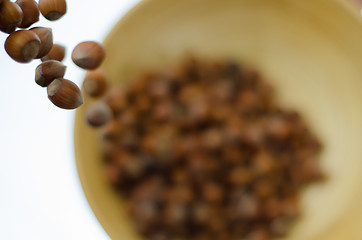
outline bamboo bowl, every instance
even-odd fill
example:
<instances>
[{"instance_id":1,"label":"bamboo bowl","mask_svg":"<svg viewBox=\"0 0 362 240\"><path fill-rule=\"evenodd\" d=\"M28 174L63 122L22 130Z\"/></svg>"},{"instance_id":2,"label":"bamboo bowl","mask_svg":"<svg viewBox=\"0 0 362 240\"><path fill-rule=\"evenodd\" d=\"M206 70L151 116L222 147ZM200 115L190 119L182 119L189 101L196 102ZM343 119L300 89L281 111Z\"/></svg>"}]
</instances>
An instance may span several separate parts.
<instances>
[{"instance_id":1,"label":"bamboo bowl","mask_svg":"<svg viewBox=\"0 0 362 240\"><path fill-rule=\"evenodd\" d=\"M230 58L255 66L275 87L280 101L283 105L295 108L303 114L312 129L319 137L325 146L321 159L323 168L330 178L326 183L310 186L302 195L303 216L286 239L293 240L362 240L362 189L359 185L362 180L362 149L361 145L362 139L362 25L357 14L338 0L192 0L173 1L167 0L144 0L123 17L106 39L107 58L102 67L113 83L125 84L141 71L162 69L183 59L186 53L193 53L204 58ZM99 144L96 133L84 123L84 110L91 100L87 99L85 105L77 110L75 122L75 148L76 162L83 189L91 207L102 226L112 239L139 239L128 220L122 204L122 200L113 192L103 176Z\"/></svg>"}]
</instances>

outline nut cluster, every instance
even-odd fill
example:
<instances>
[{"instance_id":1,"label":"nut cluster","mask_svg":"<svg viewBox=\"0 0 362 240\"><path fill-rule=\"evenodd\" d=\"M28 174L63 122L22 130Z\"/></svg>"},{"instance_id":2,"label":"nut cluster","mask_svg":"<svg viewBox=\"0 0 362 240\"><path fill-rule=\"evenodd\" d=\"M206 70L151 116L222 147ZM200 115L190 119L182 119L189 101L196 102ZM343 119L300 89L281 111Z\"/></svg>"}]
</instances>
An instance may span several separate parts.
<instances>
[{"instance_id":1,"label":"nut cluster","mask_svg":"<svg viewBox=\"0 0 362 240\"><path fill-rule=\"evenodd\" d=\"M115 87L109 88L102 100L105 104L98 104L89 108L88 123L98 128L102 143L107 177L116 190L126 199L127 208L136 229L147 239L156 240L182 239L203 240L213 239L218 240L245 239L250 240L268 240L285 236L300 214L299 203L300 190L310 183L324 178L318 162L318 154L321 149L321 145L316 137L310 132L302 118L297 112L280 108L274 98L274 90L253 70L241 68L233 62L202 62L191 59L179 67L171 69L164 73L151 73L140 76L126 89ZM112 116L108 117L111 109Z\"/></svg>"},{"instance_id":2,"label":"nut cluster","mask_svg":"<svg viewBox=\"0 0 362 240\"><path fill-rule=\"evenodd\" d=\"M47 19L51 21L57 20L64 16L67 10L67 5L65 0L39 0L39 4L34 0L18 0L14 3L9 0L0 0L0 31L9 34L5 42L5 50L12 59L20 63L28 63L35 59L41 59L42 63L36 68L36 73L35 80L38 85L48 88L48 98L57 106L64 109L73 109L79 107L83 102L83 98L80 90L77 85L70 81L63 78L65 74L66 67L61 62L65 56L65 47L59 44L53 44L53 34L52 29L44 27L35 27L27 29L39 20L40 13ZM75 64L85 69L96 69L102 62L105 56L105 51L102 45L96 42L90 41L86 41L78 45L73 51L72 58ZM25 29L16 31L17 28ZM54 84L50 84L55 80L57 80Z\"/></svg>"}]
</instances>

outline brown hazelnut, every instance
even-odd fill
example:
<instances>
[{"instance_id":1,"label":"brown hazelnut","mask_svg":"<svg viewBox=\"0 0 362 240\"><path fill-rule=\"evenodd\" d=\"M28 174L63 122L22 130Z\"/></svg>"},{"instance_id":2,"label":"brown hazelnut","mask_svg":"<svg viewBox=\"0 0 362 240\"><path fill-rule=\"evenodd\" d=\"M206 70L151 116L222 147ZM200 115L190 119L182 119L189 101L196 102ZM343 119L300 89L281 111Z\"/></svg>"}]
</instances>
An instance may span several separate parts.
<instances>
[{"instance_id":1,"label":"brown hazelnut","mask_svg":"<svg viewBox=\"0 0 362 240\"><path fill-rule=\"evenodd\" d=\"M65 56L65 47L59 44L53 44L52 48L50 50L47 55L41 58L42 61L52 60L63 61L63 60Z\"/></svg>"},{"instance_id":2,"label":"brown hazelnut","mask_svg":"<svg viewBox=\"0 0 362 240\"><path fill-rule=\"evenodd\" d=\"M99 127L105 125L112 117L112 113L108 105L101 101L102 102L98 102L94 103L87 108L85 116L88 124L93 127Z\"/></svg>"},{"instance_id":3,"label":"brown hazelnut","mask_svg":"<svg viewBox=\"0 0 362 240\"><path fill-rule=\"evenodd\" d=\"M123 128L119 121L115 119L111 119L110 121L101 128L99 133L102 140L106 142L115 142L120 136L122 134Z\"/></svg>"},{"instance_id":4,"label":"brown hazelnut","mask_svg":"<svg viewBox=\"0 0 362 240\"><path fill-rule=\"evenodd\" d=\"M107 82L107 78L105 74L102 71L98 70L94 70L92 71L88 71L83 82L83 89L86 94L87 95L91 97L98 97L102 95L103 95L107 88L108 83Z\"/></svg>"},{"instance_id":5,"label":"brown hazelnut","mask_svg":"<svg viewBox=\"0 0 362 240\"><path fill-rule=\"evenodd\" d=\"M40 58L45 56L51 49L53 45L53 38L52 29L50 28L40 27L36 27L29 30L33 31L36 35L37 34L41 42L39 52L36 58Z\"/></svg>"},{"instance_id":6,"label":"brown hazelnut","mask_svg":"<svg viewBox=\"0 0 362 240\"><path fill-rule=\"evenodd\" d=\"M270 224L270 228L271 232L274 237L285 237L291 224L289 220L287 218L283 218L279 217L272 220Z\"/></svg>"},{"instance_id":7,"label":"brown hazelnut","mask_svg":"<svg viewBox=\"0 0 362 240\"><path fill-rule=\"evenodd\" d=\"M4 1L1 8L0 9L0 30L6 33L10 33L14 32L16 28L20 25L23 19L23 13L21 8L15 3L8 1Z\"/></svg>"},{"instance_id":8,"label":"brown hazelnut","mask_svg":"<svg viewBox=\"0 0 362 240\"><path fill-rule=\"evenodd\" d=\"M31 26L33 24L39 21L39 16L40 14L37 2L34 0L17 0L16 2L22 10L23 14L23 18L20 25L18 26L21 28L27 28Z\"/></svg>"},{"instance_id":9,"label":"brown hazelnut","mask_svg":"<svg viewBox=\"0 0 362 240\"><path fill-rule=\"evenodd\" d=\"M47 88L48 97L49 99L52 103L60 108L65 109L74 109L78 107L83 104L83 98L80 90L76 84L71 81L68 80L63 78L57 78L50 83Z\"/></svg>"},{"instance_id":10,"label":"brown hazelnut","mask_svg":"<svg viewBox=\"0 0 362 240\"><path fill-rule=\"evenodd\" d=\"M55 60L50 60L42 63L36 68L36 72L35 79L36 83L41 86L44 87L48 86L54 79L64 77L65 72L66 70L66 66L60 62Z\"/></svg>"},{"instance_id":11,"label":"brown hazelnut","mask_svg":"<svg viewBox=\"0 0 362 240\"><path fill-rule=\"evenodd\" d=\"M252 231L246 236L245 240L269 240L271 239L270 235L266 229L265 229L259 228L261 229L256 229Z\"/></svg>"},{"instance_id":12,"label":"brown hazelnut","mask_svg":"<svg viewBox=\"0 0 362 240\"><path fill-rule=\"evenodd\" d=\"M34 59L37 55L39 51L40 47L40 40L39 38L34 32L26 30L19 30L9 35L5 42L5 49L9 56L18 62L23 63L29 62Z\"/></svg>"},{"instance_id":13,"label":"brown hazelnut","mask_svg":"<svg viewBox=\"0 0 362 240\"><path fill-rule=\"evenodd\" d=\"M202 194L205 200L211 202L221 202L224 197L224 193L223 186L219 184L212 182L208 182L204 184L202 190Z\"/></svg>"},{"instance_id":14,"label":"brown hazelnut","mask_svg":"<svg viewBox=\"0 0 362 240\"><path fill-rule=\"evenodd\" d=\"M54 21L60 19L66 13L67 9L67 5L65 0L39 0L39 7L40 11L45 18L51 21Z\"/></svg>"},{"instance_id":15,"label":"brown hazelnut","mask_svg":"<svg viewBox=\"0 0 362 240\"><path fill-rule=\"evenodd\" d=\"M118 114L127 107L127 99L123 89L119 87L113 87L109 89L108 89L106 94L105 99L106 102L112 110L113 114L117 115Z\"/></svg>"},{"instance_id":16,"label":"brown hazelnut","mask_svg":"<svg viewBox=\"0 0 362 240\"><path fill-rule=\"evenodd\" d=\"M230 170L228 177L228 181L232 184L239 186L243 186L247 184L253 180L253 175L250 170L241 165L239 166L237 165L231 169Z\"/></svg>"},{"instance_id":17,"label":"brown hazelnut","mask_svg":"<svg viewBox=\"0 0 362 240\"><path fill-rule=\"evenodd\" d=\"M211 210L211 206L208 204L204 202L196 202L192 204L192 217L195 222L203 225L207 223L210 218L212 212Z\"/></svg>"},{"instance_id":18,"label":"brown hazelnut","mask_svg":"<svg viewBox=\"0 0 362 240\"><path fill-rule=\"evenodd\" d=\"M165 222L170 225L182 225L185 220L186 220L187 216L187 207L185 204L177 202L168 202L170 203L166 204L164 214L165 214L164 219L165 217Z\"/></svg>"},{"instance_id":19,"label":"brown hazelnut","mask_svg":"<svg viewBox=\"0 0 362 240\"><path fill-rule=\"evenodd\" d=\"M105 56L105 49L100 43L92 41L84 41L86 42L79 43L74 49L72 53L72 59L75 64L80 67L84 69L88 69L91 70L95 69L100 66Z\"/></svg>"}]
</instances>

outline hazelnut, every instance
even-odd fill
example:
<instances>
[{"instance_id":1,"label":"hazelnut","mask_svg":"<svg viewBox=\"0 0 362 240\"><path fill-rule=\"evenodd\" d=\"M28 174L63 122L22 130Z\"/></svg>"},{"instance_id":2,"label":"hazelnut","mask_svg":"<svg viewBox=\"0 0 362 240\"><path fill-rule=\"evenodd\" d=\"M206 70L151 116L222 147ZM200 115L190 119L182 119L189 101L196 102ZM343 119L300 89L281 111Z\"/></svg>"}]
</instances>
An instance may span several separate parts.
<instances>
[{"instance_id":1,"label":"hazelnut","mask_svg":"<svg viewBox=\"0 0 362 240\"><path fill-rule=\"evenodd\" d=\"M39 21L39 16L40 14L37 2L34 0L17 0L15 3L20 7L23 13L23 18L20 25L18 26L21 28L27 28L31 26L33 24Z\"/></svg>"},{"instance_id":2,"label":"hazelnut","mask_svg":"<svg viewBox=\"0 0 362 240\"><path fill-rule=\"evenodd\" d=\"M187 217L187 207L185 204L177 202L168 202L165 207L164 214L165 222L171 226L174 225L179 225L179 226L183 224Z\"/></svg>"},{"instance_id":3,"label":"hazelnut","mask_svg":"<svg viewBox=\"0 0 362 240\"><path fill-rule=\"evenodd\" d=\"M113 113L116 115L120 113L126 108L127 108L127 98L125 94L123 89L119 87L113 87L109 89L108 90L105 97L106 102L110 107L111 108Z\"/></svg>"},{"instance_id":4,"label":"hazelnut","mask_svg":"<svg viewBox=\"0 0 362 240\"><path fill-rule=\"evenodd\" d=\"M50 60L42 63L36 68L36 72L35 79L36 83L41 86L44 87L48 86L54 79L64 77L65 72L67 67L60 62L55 60Z\"/></svg>"},{"instance_id":5,"label":"hazelnut","mask_svg":"<svg viewBox=\"0 0 362 240\"><path fill-rule=\"evenodd\" d=\"M123 129L122 125L120 124L118 120L114 119L111 119L110 121L101 128L99 134L102 140L105 141L110 141L108 142L116 141L122 133Z\"/></svg>"},{"instance_id":6,"label":"hazelnut","mask_svg":"<svg viewBox=\"0 0 362 240\"><path fill-rule=\"evenodd\" d=\"M63 60L65 56L65 47L59 44L53 44L52 48L50 50L47 55L41 58L42 61L52 60L63 61Z\"/></svg>"},{"instance_id":7,"label":"hazelnut","mask_svg":"<svg viewBox=\"0 0 362 240\"><path fill-rule=\"evenodd\" d=\"M54 21L60 19L66 13L67 9L67 5L65 0L39 0L39 7L40 11L45 18L51 21Z\"/></svg>"},{"instance_id":8,"label":"hazelnut","mask_svg":"<svg viewBox=\"0 0 362 240\"><path fill-rule=\"evenodd\" d=\"M6 33L10 33L14 32L16 28L20 25L23 19L23 13L21 8L15 3L8 1L4 1L1 8L0 9L0 30Z\"/></svg>"},{"instance_id":9,"label":"hazelnut","mask_svg":"<svg viewBox=\"0 0 362 240\"><path fill-rule=\"evenodd\" d=\"M196 223L201 224L203 225L207 223L210 218L211 212L211 205L204 202L196 202L192 204L192 214L191 214L193 219Z\"/></svg>"},{"instance_id":10,"label":"hazelnut","mask_svg":"<svg viewBox=\"0 0 362 240\"><path fill-rule=\"evenodd\" d=\"M23 63L29 62L35 58L38 54L40 47L40 40L39 38L34 32L26 30L19 30L9 35L5 42L5 49L9 56L18 62Z\"/></svg>"},{"instance_id":11,"label":"hazelnut","mask_svg":"<svg viewBox=\"0 0 362 240\"><path fill-rule=\"evenodd\" d=\"M69 80L62 78L57 78L50 83L47 88L47 92L49 100L55 105L63 109L74 109L78 107L83 104L83 98L80 90L76 84Z\"/></svg>"},{"instance_id":12,"label":"hazelnut","mask_svg":"<svg viewBox=\"0 0 362 240\"><path fill-rule=\"evenodd\" d=\"M112 114L111 110L107 104L103 102L96 102L89 106L86 111L86 117L87 123L91 126L95 127L99 127L104 125L112 118Z\"/></svg>"},{"instance_id":13,"label":"hazelnut","mask_svg":"<svg viewBox=\"0 0 362 240\"><path fill-rule=\"evenodd\" d=\"M41 43L39 52L36 58L40 58L45 56L51 49L53 45L53 38L52 29L50 28L40 27L36 27L29 30L33 31L39 38Z\"/></svg>"},{"instance_id":14,"label":"hazelnut","mask_svg":"<svg viewBox=\"0 0 362 240\"><path fill-rule=\"evenodd\" d=\"M289 229L291 224L289 220L287 218L283 218L279 217L272 220L270 224L270 228L271 232L274 237L285 237L288 232L288 228Z\"/></svg>"},{"instance_id":15,"label":"hazelnut","mask_svg":"<svg viewBox=\"0 0 362 240\"><path fill-rule=\"evenodd\" d=\"M269 232L265 229L260 228L252 231L246 236L245 240L270 240L271 238Z\"/></svg>"},{"instance_id":16,"label":"hazelnut","mask_svg":"<svg viewBox=\"0 0 362 240\"><path fill-rule=\"evenodd\" d=\"M202 194L205 200L211 202L221 202L224 197L224 193L223 186L214 182L208 182L204 184L202 190Z\"/></svg>"},{"instance_id":17,"label":"hazelnut","mask_svg":"<svg viewBox=\"0 0 362 240\"><path fill-rule=\"evenodd\" d=\"M92 41L84 41L86 42L79 43L74 49L72 53L72 59L75 64L80 67L84 69L91 69L89 70L95 69L100 66L105 56L105 49L100 43Z\"/></svg>"},{"instance_id":18,"label":"hazelnut","mask_svg":"<svg viewBox=\"0 0 362 240\"><path fill-rule=\"evenodd\" d=\"M231 169L230 170L228 176L228 181L232 184L239 186L244 186L253 180L253 175L250 170L241 165L237 165Z\"/></svg>"},{"instance_id":19,"label":"hazelnut","mask_svg":"<svg viewBox=\"0 0 362 240\"><path fill-rule=\"evenodd\" d=\"M83 86L84 91L88 96L93 97L98 97L102 95L103 95L107 88L107 79L105 75L102 71L98 70L88 71L84 79Z\"/></svg>"}]
</instances>

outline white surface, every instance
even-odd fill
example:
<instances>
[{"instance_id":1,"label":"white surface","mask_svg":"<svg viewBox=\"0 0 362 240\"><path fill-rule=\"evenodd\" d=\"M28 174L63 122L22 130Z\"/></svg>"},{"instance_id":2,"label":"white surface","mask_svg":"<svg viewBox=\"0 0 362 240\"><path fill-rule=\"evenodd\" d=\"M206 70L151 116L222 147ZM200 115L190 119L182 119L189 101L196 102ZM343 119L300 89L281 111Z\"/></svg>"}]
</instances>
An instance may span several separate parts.
<instances>
[{"instance_id":1,"label":"white surface","mask_svg":"<svg viewBox=\"0 0 362 240\"><path fill-rule=\"evenodd\" d=\"M54 240L109 239L93 214L85 197L79 181L74 159L73 142L73 129L74 111L61 110L53 105L47 98L46 89L39 87L34 81L34 70L40 61L35 61L29 64L19 64L10 59L3 48L6 34L0 33L0 87L1 91L0 100L0 239L7 240ZM67 45L67 54L65 63L68 67L66 77L80 85L84 72L75 66L70 59L71 50L77 43L87 40L93 40L102 41L114 25L130 8L140 0L68 0L68 14L56 22L48 22L42 16L40 22L33 26L52 26L55 41Z\"/></svg>"}]
</instances>

